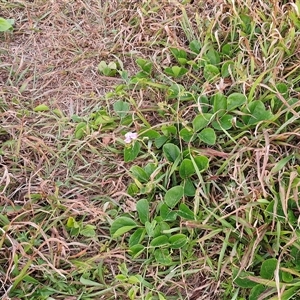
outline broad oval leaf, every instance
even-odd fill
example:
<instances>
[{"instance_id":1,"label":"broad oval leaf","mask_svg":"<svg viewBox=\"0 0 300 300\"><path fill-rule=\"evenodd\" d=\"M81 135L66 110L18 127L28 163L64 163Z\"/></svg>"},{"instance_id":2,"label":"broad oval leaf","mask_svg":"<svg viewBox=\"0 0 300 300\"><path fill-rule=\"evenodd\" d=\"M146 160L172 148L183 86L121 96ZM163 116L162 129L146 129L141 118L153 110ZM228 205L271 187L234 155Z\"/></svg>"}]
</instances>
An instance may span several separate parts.
<instances>
[{"instance_id":1,"label":"broad oval leaf","mask_svg":"<svg viewBox=\"0 0 300 300\"><path fill-rule=\"evenodd\" d=\"M146 232L145 228L137 228L131 236L130 235L129 242L129 247L132 247L138 244L142 241L144 237Z\"/></svg>"},{"instance_id":2,"label":"broad oval leaf","mask_svg":"<svg viewBox=\"0 0 300 300\"><path fill-rule=\"evenodd\" d=\"M276 258L271 258L264 261L263 262L261 266L260 273L260 275L262 278L272 280L270 279L274 278L274 273L276 269L277 265L278 262Z\"/></svg>"},{"instance_id":3,"label":"broad oval leaf","mask_svg":"<svg viewBox=\"0 0 300 300\"><path fill-rule=\"evenodd\" d=\"M215 65L219 64L220 62L220 56L218 52L213 49L210 49L206 54L206 56L208 59L210 63L210 64Z\"/></svg>"},{"instance_id":4,"label":"broad oval leaf","mask_svg":"<svg viewBox=\"0 0 300 300\"><path fill-rule=\"evenodd\" d=\"M227 108L227 98L223 94L219 92L213 96L213 111L214 113L218 113L218 116L220 116L224 114Z\"/></svg>"},{"instance_id":5,"label":"broad oval leaf","mask_svg":"<svg viewBox=\"0 0 300 300\"><path fill-rule=\"evenodd\" d=\"M2 32L7 31L12 29L12 26L14 22L15 21L11 19L9 20L5 19L1 17L0 18L0 32Z\"/></svg>"},{"instance_id":6,"label":"broad oval leaf","mask_svg":"<svg viewBox=\"0 0 300 300\"><path fill-rule=\"evenodd\" d=\"M178 215L182 218L189 220L195 220L195 217L193 211L191 211L187 205L183 203L181 203L179 207L179 210L177 212Z\"/></svg>"},{"instance_id":7,"label":"broad oval leaf","mask_svg":"<svg viewBox=\"0 0 300 300\"><path fill-rule=\"evenodd\" d=\"M169 244L169 240L168 236L164 235L161 235L155 238L150 242L150 246L155 247L161 247Z\"/></svg>"},{"instance_id":8,"label":"broad oval leaf","mask_svg":"<svg viewBox=\"0 0 300 300\"><path fill-rule=\"evenodd\" d=\"M209 145L214 145L216 142L216 136L215 131L211 128L204 128L198 135L198 137L205 143Z\"/></svg>"},{"instance_id":9,"label":"broad oval leaf","mask_svg":"<svg viewBox=\"0 0 300 300\"><path fill-rule=\"evenodd\" d=\"M170 226L169 223L160 220L156 227L155 226L154 233L153 237L156 237L162 235L165 231L169 231L170 230Z\"/></svg>"},{"instance_id":10,"label":"broad oval leaf","mask_svg":"<svg viewBox=\"0 0 300 300\"><path fill-rule=\"evenodd\" d=\"M211 64L207 64L206 66L205 64L204 71L204 76L205 80L210 81L218 77L220 72L219 73L219 69L215 66Z\"/></svg>"},{"instance_id":11,"label":"broad oval leaf","mask_svg":"<svg viewBox=\"0 0 300 300\"><path fill-rule=\"evenodd\" d=\"M161 205L160 210L160 215L164 222L165 221L175 221L177 217L177 213L174 211L172 211L165 203Z\"/></svg>"},{"instance_id":12,"label":"broad oval leaf","mask_svg":"<svg viewBox=\"0 0 300 300\"><path fill-rule=\"evenodd\" d=\"M259 299L259 297L267 288L268 287L262 284L258 284L256 285L252 288L249 296L249 300L255 300Z\"/></svg>"},{"instance_id":13,"label":"broad oval leaf","mask_svg":"<svg viewBox=\"0 0 300 300\"><path fill-rule=\"evenodd\" d=\"M190 197L191 197L195 196L196 190L196 189L192 181L190 180L192 179L186 179L184 183L184 195Z\"/></svg>"},{"instance_id":14,"label":"broad oval leaf","mask_svg":"<svg viewBox=\"0 0 300 300\"><path fill-rule=\"evenodd\" d=\"M222 77L225 78L230 76L234 67L234 62L232 61L226 61L226 62L222 64L221 73Z\"/></svg>"},{"instance_id":15,"label":"broad oval leaf","mask_svg":"<svg viewBox=\"0 0 300 300\"><path fill-rule=\"evenodd\" d=\"M193 40L189 45L190 50L195 53L198 54L200 53L201 47L201 43L197 40Z\"/></svg>"},{"instance_id":16,"label":"broad oval leaf","mask_svg":"<svg viewBox=\"0 0 300 300\"><path fill-rule=\"evenodd\" d=\"M234 269L233 272L234 283L238 286L244 288L252 288L257 285L257 283L250 280L251 279L246 278L252 274L244 271L240 272L238 269ZM239 274L238 278L237 275L237 274Z\"/></svg>"},{"instance_id":17,"label":"broad oval leaf","mask_svg":"<svg viewBox=\"0 0 300 300\"><path fill-rule=\"evenodd\" d=\"M173 187L166 192L164 199L165 203L171 208L174 208L183 196L184 194L184 190L183 186L176 186L174 187Z\"/></svg>"},{"instance_id":18,"label":"broad oval leaf","mask_svg":"<svg viewBox=\"0 0 300 300\"><path fill-rule=\"evenodd\" d=\"M141 223L144 224L148 221L149 221L149 204L147 199L141 199L136 203L136 207L139 217Z\"/></svg>"},{"instance_id":19,"label":"broad oval leaf","mask_svg":"<svg viewBox=\"0 0 300 300\"><path fill-rule=\"evenodd\" d=\"M114 110L118 116L122 119L123 118L127 115L130 108L130 104L127 102L120 100L116 102L115 102L113 106Z\"/></svg>"},{"instance_id":20,"label":"broad oval leaf","mask_svg":"<svg viewBox=\"0 0 300 300\"><path fill-rule=\"evenodd\" d=\"M141 147L139 142L137 141L136 141L130 145L125 147L124 150L124 161L127 162L133 161L138 155Z\"/></svg>"},{"instance_id":21,"label":"broad oval leaf","mask_svg":"<svg viewBox=\"0 0 300 300\"><path fill-rule=\"evenodd\" d=\"M179 174L181 178L185 179L195 174L195 169L193 163L190 159L184 159L181 163L179 169Z\"/></svg>"},{"instance_id":22,"label":"broad oval leaf","mask_svg":"<svg viewBox=\"0 0 300 300\"><path fill-rule=\"evenodd\" d=\"M173 235L169 238L170 248L175 249L179 249L183 247L187 242L187 236L183 234L177 234Z\"/></svg>"},{"instance_id":23,"label":"broad oval leaf","mask_svg":"<svg viewBox=\"0 0 300 300\"><path fill-rule=\"evenodd\" d=\"M95 237L96 233L95 228L96 230L96 226L88 224L87 225L86 224L82 230L80 230L80 234L86 237Z\"/></svg>"},{"instance_id":24,"label":"broad oval leaf","mask_svg":"<svg viewBox=\"0 0 300 300\"><path fill-rule=\"evenodd\" d=\"M141 138L146 137L150 139L155 139L160 137L160 134L156 131L152 129L147 129L141 132L139 132L139 137Z\"/></svg>"},{"instance_id":25,"label":"broad oval leaf","mask_svg":"<svg viewBox=\"0 0 300 300\"><path fill-rule=\"evenodd\" d=\"M188 143L189 142L193 140L194 133L192 129L184 128L180 130L179 134L182 139L186 142Z\"/></svg>"},{"instance_id":26,"label":"broad oval leaf","mask_svg":"<svg viewBox=\"0 0 300 300\"><path fill-rule=\"evenodd\" d=\"M130 171L134 177L135 178L142 183L144 183L148 182L149 178L149 176L145 171L144 169L138 166L132 166L130 169Z\"/></svg>"},{"instance_id":27,"label":"broad oval leaf","mask_svg":"<svg viewBox=\"0 0 300 300\"><path fill-rule=\"evenodd\" d=\"M41 112L48 111L50 110L49 106L48 106L44 104L41 104L37 106L33 109L35 113L36 112Z\"/></svg>"},{"instance_id":28,"label":"broad oval leaf","mask_svg":"<svg viewBox=\"0 0 300 300\"><path fill-rule=\"evenodd\" d=\"M212 114L208 113L204 113L196 116L192 122L194 131L197 132L204 128L210 123L212 116Z\"/></svg>"},{"instance_id":29,"label":"broad oval leaf","mask_svg":"<svg viewBox=\"0 0 300 300\"><path fill-rule=\"evenodd\" d=\"M243 117L244 122L249 125L252 125L258 123L258 122L271 119L273 116L273 114L268 109L267 111L263 102L259 100L258 100L250 103L247 109L249 112L250 110L250 116L248 113L247 115Z\"/></svg>"},{"instance_id":30,"label":"broad oval leaf","mask_svg":"<svg viewBox=\"0 0 300 300\"><path fill-rule=\"evenodd\" d=\"M198 168L199 172L202 172L208 169L209 165L209 159L205 156L199 155L201 156L198 156L194 157L194 160Z\"/></svg>"},{"instance_id":31,"label":"broad oval leaf","mask_svg":"<svg viewBox=\"0 0 300 300\"><path fill-rule=\"evenodd\" d=\"M163 146L163 152L165 156L169 162L175 162L176 160L180 155L180 151L179 147L171 143L168 143Z\"/></svg>"},{"instance_id":32,"label":"broad oval leaf","mask_svg":"<svg viewBox=\"0 0 300 300\"><path fill-rule=\"evenodd\" d=\"M145 247L144 246L140 244L136 244L136 245L131 246L129 250L129 252L132 256L132 257L136 258L137 257L144 252Z\"/></svg>"},{"instance_id":33,"label":"broad oval leaf","mask_svg":"<svg viewBox=\"0 0 300 300\"><path fill-rule=\"evenodd\" d=\"M230 111L246 103L247 99L245 95L240 93L233 93L229 95L227 99L227 109Z\"/></svg>"},{"instance_id":34,"label":"broad oval leaf","mask_svg":"<svg viewBox=\"0 0 300 300\"><path fill-rule=\"evenodd\" d=\"M233 127L233 122L232 124L233 116L228 114L227 114L223 116L218 120L216 120L212 122L212 126L217 130L227 130Z\"/></svg>"},{"instance_id":35,"label":"broad oval leaf","mask_svg":"<svg viewBox=\"0 0 300 300\"><path fill-rule=\"evenodd\" d=\"M110 233L114 238L120 236L134 228L138 226L138 224L132 219L128 217L120 217L113 222L110 229Z\"/></svg>"},{"instance_id":36,"label":"broad oval leaf","mask_svg":"<svg viewBox=\"0 0 300 300\"><path fill-rule=\"evenodd\" d=\"M162 265L170 265L172 263L172 259L170 254L169 249L157 249L154 251L154 255L156 262Z\"/></svg>"},{"instance_id":37,"label":"broad oval leaf","mask_svg":"<svg viewBox=\"0 0 300 300\"><path fill-rule=\"evenodd\" d=\"M148 74L150 74L152 70L153 63L151 61L140 58L139 57L136 61L136 62L142 70Z\"/></svg>"}]
</instances>

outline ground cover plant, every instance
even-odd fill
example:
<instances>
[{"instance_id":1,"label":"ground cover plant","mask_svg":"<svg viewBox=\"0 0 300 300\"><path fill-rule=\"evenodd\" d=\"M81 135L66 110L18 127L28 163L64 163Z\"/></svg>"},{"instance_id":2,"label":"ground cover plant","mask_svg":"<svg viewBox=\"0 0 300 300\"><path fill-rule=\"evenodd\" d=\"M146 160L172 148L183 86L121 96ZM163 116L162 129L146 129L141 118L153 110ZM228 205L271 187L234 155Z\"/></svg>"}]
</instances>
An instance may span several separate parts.
<instances>
[{"instance_id":1,"label":"ground cover plant","mask_svg":"<svg viewBox=\"0 0 300 300\"><path fill-rule=\"evenodd\" d=\"M36 0L32 1L0 1L0 169L0 294L3 299L217 299L300 299L299 187L300 182L299 153L299 59L300 1L122 1L52 1Z\"/></svg>"}]
</instances>

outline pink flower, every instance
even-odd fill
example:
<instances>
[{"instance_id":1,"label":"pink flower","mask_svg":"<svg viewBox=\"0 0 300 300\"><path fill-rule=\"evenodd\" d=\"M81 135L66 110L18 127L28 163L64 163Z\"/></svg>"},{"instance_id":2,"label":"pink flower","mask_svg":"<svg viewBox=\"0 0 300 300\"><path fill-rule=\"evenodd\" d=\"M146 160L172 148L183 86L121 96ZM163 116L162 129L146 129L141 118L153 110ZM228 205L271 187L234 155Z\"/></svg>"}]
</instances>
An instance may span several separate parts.
<instances>
[{"instance_id":1,"label":"pink flower","mask_svg":"<svg viewBox=\"0 0 300 300\"><path fill-rule=\"evenodd\" d=\"M137 139L138 135L137 133L129 132L125 134L125 143L131 143L131 141Z\"/></svg>"}]
</instances>

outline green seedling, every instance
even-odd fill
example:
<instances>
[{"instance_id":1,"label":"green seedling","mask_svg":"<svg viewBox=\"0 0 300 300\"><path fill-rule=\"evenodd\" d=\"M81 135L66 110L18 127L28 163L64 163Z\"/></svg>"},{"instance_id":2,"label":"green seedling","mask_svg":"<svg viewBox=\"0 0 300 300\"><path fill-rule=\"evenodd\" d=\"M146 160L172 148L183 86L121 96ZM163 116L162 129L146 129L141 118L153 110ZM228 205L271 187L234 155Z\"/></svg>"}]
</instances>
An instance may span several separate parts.
<instances>
[{"instance_id":1,"label":"green seedling","mask_svg":"<svg viewBox=\"0 0 300 300\"><path fill-rule=\"evenodd\" d=\"M0 18L0 32L4 32L11 31L13 30L13 26L15 22L15 20L13 19L5 19L1 17Z\"/></svg>"},{"instance_id":2,"label":"green seedling","mask_svg":"<svg viewBox=\"0 0 300 300\"><path fill-rule=\"evenodd\" d=\"M118 64L115 62L109 62L108 65L105 61L101 61L98 66L98 72L104 75L105 76L114 77L117 73L119 69Z\"/></svg>"}]
</instances>

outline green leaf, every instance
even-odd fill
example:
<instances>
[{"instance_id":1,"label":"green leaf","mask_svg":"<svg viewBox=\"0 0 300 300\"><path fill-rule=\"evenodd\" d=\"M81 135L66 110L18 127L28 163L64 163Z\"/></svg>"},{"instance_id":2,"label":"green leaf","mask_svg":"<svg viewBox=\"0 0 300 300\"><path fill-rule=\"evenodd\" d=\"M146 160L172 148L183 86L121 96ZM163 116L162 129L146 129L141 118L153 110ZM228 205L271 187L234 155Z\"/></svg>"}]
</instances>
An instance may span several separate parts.
<instances>
[{"instance_id":1,"label":"green leaf","mask_svg":"<svg viewBox=\"0 0 300 300\"><path fill-rule=\"evenodd\" d=\"M293 277L291 273L283 271L282 274L282 278L283 282L289 283L293 281L294 278Z\"/></svg>"},{"instance_id":2,"label":"green leaf","mask_svg":"<svg viewBox=\"0 0 300 300\"><path fill-rule=\"evenodd\" d=\"M204 128L198 135L198 137L205 143L209 145L214 145L216 142L216 136L215 131L211 128Z\"/></svg>"},{"instance_id":3,"label":"green leaf","mask_svg":"<svg viewBox=\"0 0 300 300\"><path fill-rule=\"evenodd\" d=\"M185 179L189 177L190 177L195 174L195 169L193 163L190 159L184 159L181 163L179 169L179 174L181 178Z\"/></svg>"},{"instance_id":4,"label":"green leaf","mask_svg":"<svg viewBox=\"0 0 300 300\"><path fill-rule=\"evenodd\" d=\"M177 134L177 128L173 125L162 125L161 129L162 133L166 136L169 136Z\"/></svg>"},{"instance_id":5,"label":"green leaf","mask_svg":"<svg viewBox=\"0 0 300 300\"><path fill-rule=\"evenodd\" d=\"M172 261L170 253L168 249L157 249L154 251L154 255L156 262L162 265L168 265L172 263Z\"/></svg>"},{"instance_id":6,"label":"green leaf","mask_svg":"<svg viewBox=\"0 0 300 300\"><path fill-rule=\"evenodd\" d=\"M150 74L152 70L152 67L153 65L151 61L140 58L139 57L136 61L136 62L138 65L145 73Z\"/></svg>"},{"instance_id":7,"label":"green leaf","mask_svg":"<svg viewBox=\"0 0 300 300\"><path fill-rule=\"evenodd\" d=\"M115 102L113 106L114 110L121 119L125 117L128 113L130 107L129 103L128 103L124 101L120 100L116 102Z\"/></svg>"},{"instance_id":8,"label":"green leaf","mask_svg":"<svg viewBox=\"0 0 300 300\"><path fill-rule=\"evenodd\" d=\"M112 224L110 230L110 234L115 238L122 235L127 232L138 226L138 225L135 221L128 217L118 217Z\"/></svg>"},{"instance_id":9,"label":"green leaf","mask_svg":"<svg viewBox=\"0 0 300 300\"><path fill-rule=\"evenodd\" d=\"M234 67L234 62L232 61L226 61L222 66L221 70L221 74L223 78L230 77Z\"/></svg>"},{"instance_id":10,"label":"green leaf","mask_svg":"<svg viewBox=\"0 0 300 300\"><path fill-rule=\"evenodd\" d=\"M212 124L213 128L217 130L229 130L234 125L232 124L233 116L231 115L227 114L223 116L218 120L213 121Z\"/></svg>"},{"instance_id":11,"label":"green leaf","mask_svg":"<svg viewBox=\"0 0 300 300\"><path fill-rule=\"evenodd\" d=\"M234 283L240 287L245 288L252 288L256 286L257 284L258 283L254 282L247 278L250 274L251 275L250 273L242 271L243 272L240 272L238 277L235 276L238 274L238 270L234 270L233 273Z\"/></svg>"},{"instance_id":12,"label":"green leaf","mask_svg":"<svg viewBox=\"0 0 300 300\"><path fill-rule=\"evenodd\" d=\"M160 247L165 246L169 244L169 241L168 236L164 235L161 235L157 237L151 240L153 241L150 242L150 246L153 247Z\"/></svg>"},{"instance_id":13,"label":"green leaf","mask_svg":"<svg viewBox=\"0 0 300 300\"><path fill-rule=\"evenodd\" d=\"M252 288L249 296L249 300L257 300L262 293L267 289L267 287L261 284L258 284L256 285Z\"/></svg>"},{"instance_id":14,"label":"green leaf","mask_svg":"<svg viewBox=\"0 0 300 300\"><path fill-rule=\"evenodd\" d=\"M168 144L164 144L163 148L163 152L165 156L169 162L173 162L173 164L180 155L180 151L179 147L171 143L166 143Z\"/></svg>"},{"instance_id":15,"label":"green leaf","mask_svg":"<svg viewBox=\"0 0 300 300\"><path fill-rule=\"evenodd\" d=\"M145 171L144 169L138 166L132 166L130 169L130 171L134 177L135 178L142 183L144 183L148 182L149 178L149 176Z\"/></svg>"},{"instance_id":16,"label":"green leaf","mask_svg":"<svg viewBox=\"0 0 300 300\"><path fill-rule=\"evenodd\" d=\"M159 223L157 225L154 229L154 233L153 237L156 237L161 235L165 233L163 232L169 231L170 229L169 223L165 222L166 221L161 220L161 216L159 216L156 218Z\"/></svg>"},{"instance_id":17,"label":"green leaf","mask_svg":"<svg viewBox=\"0 0 300 300\"><path fill-rule=\"evenodd\" d=\"M187 59L185 58L179 58L181 57L177 58L177 60L180 65L184 65L187 64Z\"/></svg>"},{"instance_id":18,"label":"green leaf","mask_svg":"<svg viewBox=\"0 0 300 300\"><path fill-rule=\"evenodd\" d=\"M250 112L250 116L249 114L244 116L243 117L244 122L249 125L257 124L258 122L271 119L273 116L273 115L270 111L266 110L265 106L263 102L259 100L257 100L250 103L245 111L246 113L249 112Z\"/></svg>"},{"instance_id":19,"label":"green leaf","mask_svg":"<svg viewBox=\"0 0 300 300\"><path fill-rule=\"evenodd\" d=\"M12 29L12 25L14 24L14 20L13 19L7 20L9 19L5 19L1 17L0 18L0 32L3 32L8 31Z\"/></svg>"},{"instance_id":20,"label":"green leaf","mask_svg":"<svg viewBox=\"0 0 300 300\"><path fill-rule=\"evenodd\" d=\"M182 85L178 84L172 84L172 86L171 84L167 90L167 93L168 99L173 99L179 97L180 97L185 94L185 89Z\"/></svg>"},{"instance_id":21,"label":"green leaf","mask_svg":"<svg viewBox=\"0 0 300 300\"><path fill-rule=\"evenodd\" d=\"M80 230L80 234L86 237L95 237L96 235L96 230L95 232L96 226L88 224L87 225L86 224L82 230Z\"/></svg>"},{"instance_id":22,"label":"green leaf","mask_svg":"<svg viewBox=\"0 0 300 300\"><path fill-rule=\"evenodd\" d=\"M112 70L116 70L117 68L117 64L114 62L109 62L108 66L106 66Z\"/></svg>"},{"instance_id":23,"label":"green leaf","mask_svg":"<svg viewBox=\"0 0 300 300\"><path fill-rule=\"evenodd\" d=\"M131 196L133 196L139 192L139 188L138 187L135 183L131 183L131 185L130 183L127 189L127 193Z\"/></svg>"},{"instance_id":24,"label":"green leaf","mask_svg":"<svg viewBox=\"0 0 300 300\"><path fill-rule=\"evenodd\" d=\"M133 161L138 155L141 147L139 142L137 141L135 141L135 142L124 148L124 161L127 162Z\"/></svg>"},{"instance_id":25,"label":"green leaf","mask_svg":"<svg viewBox=\"0 0 300 300\"><path fill-rule=\"evenodd\" d=\"M129 253L135 258L142 254L143 253L145 248L144 246L140 244L138 244L131 246L129 249Z\"/></svg>"},{"instance_id":26,"label":"green leaf","mask_svg":"<svg viewBox=\"0 0 300 300\"><path fill-rule=\"evenodd\" d=\"M185 51L181 49L174 48L170 48L171 53L173 54L174 58L178 59L179 58L185 58L185 59L187 58L187 54L186 51Z\"/></svg>"},{"instance_id":27,"label":"green leaf","mask_svg":"<svg viewBox=\"0 0 300 300\"><path fill-rule=\"evenodd\" d=\"M215 66L211 64L206 64L208 65L205 65L203 73L205 80L210 81L218 77L220 73L218 68Z\"/></svg>"},{"instance_id":28,"label":"green leaf","mask_svg":"<svg viewBox=\"0 0 300 300\"><path fill-rule=\"evenodd\" d=\"M107 63L105 61L101 61L98 65L98 70L102 72L104 69L108 68Z\"/></svg>"},{"instance_id":29,"label":"green leaf","mask_svg":"<svg viewBox=\"0 0 300 300\"><path fill-rule=\"evenodd\" d=\"M33 109L35 113L36 112L41 112L48 111L50 110L49 106L48 106L44 104L41 104L37 106Z\"/></svg>"},{"instance_id":30,"label":"green leaf","mask_svg":"<svg viewBox=\"0 0 300 300\"><path fill-rule=\"evenodd\" d=\"M116 74L117 70L117 64L115 62L111 62L107 65L108 64L104 61L101 61L98 65L98 71L104 75L107 76L114 76Z\"/></svg>"},{"instance_id":31,"label":"green leaf","mask_svg":"<svg viewBox=\"0 0 300 300\"><path fill-rule=\"evenodd\" d=\"M191 197L195 196L196 190L196 189L193 183L190 179L186 179L184 182L184 195L190 197Z\"/></svg>"},{"instance_id":32,"label":"green leaf","mask_svg":"<svg viewBox=\"0 0 300 300\"><path fill-rule=\"evenodd\" d=\"M145 228L147 233L149 237L153 237L154 235L154 231L157 224L157 221L155 220L151 221L153 222L146 221L145 224Z\"/></svg>"},{"instance_id":33,"label":"green leaf","mask_svg":"<svg viewBox=\"0 0 300 300\"><path fill-rule=\"evenodd\" d=\"M285 166L294 156L295 155L291 155L284 157L284 158L277 162L271 170L270 173L273 175L277 173L282 170Z\"/></svg>"},{"instance_id":34,"label":"green leaf","mask_svg":"<svg viewBox=\"0 0 300 300\"><path fill-rule=\"evenodd\" d=\"M299 286L295 286L291 287L285 290L280 296L280 298L276 298L278 297L271 299L274 300L286 300L295 299L297 298L292 298L292 297L297 295L298 297L299 295Z\"/></svg>"},{"instance_id":35,"label":"green leaf","mask_svg":"<svg viewBox=\"0 0 300 300\"><path fill-rule=\"evenodd\" d=\"M211 65L216 65L220 63L220 57L218 52L212 49L210 50L206 53L206 57L207 57Z\"/></svg>"},{"instance_id":36,"label":"green leaf","mask_svg":"<svg viewBox=\"0 0 300 300\"><path fill-rule=\"evenodd\" d=\"M155 163L148 163L144 168L145 171L149 177L150 177L152 173L156 170L157 167Z\"/></svg>"},{"instance_id":37,"label":"green leaf","mask_svg":"<svg viewBox=\"0 0 300 300\"><path fill-rule=\"evenodd\" d=\"M162 147L168 140L168 137L163 135L157 138L155 138L155 142L154 140L155 145L158 149Z\"/></svg>"},{"instance_id":38,"label":"green leaf","mask_svg":"<svg viewBox=\"0 0 300 300\"><path fill-rule=\"evenodd\" d=\"M100 287L104 287L103 284L98 283L98 282L87 279L82 276L80 278L80 283L81 283L86 286L93 286Z\"/></svg>"},{"instance_id":39,"label":"green leaf","mask_svg":"<svg viewBox=\"0 0 300 300\"><path fill-rule=\"evenodd\" d=\"M229 95L227 99L227 109L230 111L238 107L239 107L245 103L246 103L247 99L245 95L240 93L233 93Z\"/></svg>"},{"instance_id":40,"label":"green leaf","mask_svg":"<svg viewBox=\"0 0 300 300\"><path fill-rule=\"evenodd\" d=\"M163 221L175 221L177 217L177 213L174 211L172 211L165 203L161 205L160 210L160 216L161 216Z\"/></svg>"},{"instance_id":41,"label":"green leaf","mask_svg":"<svg viewBox=\"0 0 300 300\"><path fill-rule=\"evenodd\" d=\"M198 156L194 157L194 160L198 168L199 172L202 172L208 169L209 165L209 159L205 156L199 155L201 156Z\"/></svg>"},{"instance_id":42,"label":"green leaf","mask_svg":"<svg viewBox=\"0 0 300 300\"><path fill-rule=\"evenodd\" d=\"M86 123L85 122L81 122L78 124L77 125L75 129L75 137L76 139L80 139L86 135L88 127Z\"/></svg>"},{"instance_id":43,"label":"green leaf","mask_svg":"<svg viewBox=\"0 0 300 300\"><path fill-rule=\"evenodd\" d=\"M189 45L190 50L195 53L198 54L200 53L201 47L201 43L197 40L193 40Z\"/></svg>"},{"instance_id":44,"label":"green leaf","mask_svg":"<svg viewBox=\"0 0 300 300\"><path fill-rule=\"evenodd\" d=\"M218 113L218 116L222 116L225 112L227 108L227 99L222 93L218 93L213 96L213 111L214 113Z\"/></svg>"},{"instance_id":45,"label":"green leaf","mask_svg":"<svg viewBox=\"0 0 300 300\"><path fill-rule=\"evenodd\" d=\"M141 199L136 203L136 207L139 217L141 223L144 224L148 221L149 221L149 204L147 199Z\"/></svg>"},{"instance_id":46,"label":"green leaf","mask_svg":"<svg viewBox=\"0 0 300 300\"><path fill-rule=\"evenodd\" d=\"M79 224L78 223L75 219L74 217L69 217L67 223L67 227L72 228L79 228Z\"/></svg>"},{"instance_id":47,"label":"green leaf","mask_svg":"<svg viewBox=\"0 0 300 300\"><path fill-rule=\"evenodd\" d=\"M194 134L192 129L184 128L180 130L179 134L182 139L186 142L188 143L188 142L192 141Z\"/></svg>"},{"instance_id":48,"label":"green leaf","mask_svg":"<svg viewBox=\"0 0 300 300\"><path fill-rule=\"evenodd\" d=\"M38 283L39 285L39 281L32 277L33 276L25 275L22 280L29 283L37 285Z\"/></svg>"},{"instance_id":49,"label":"green leaf","mask_svg":"<svg viewBox=\"0 0 300 300\"><path fill-rule=\"evenodd\" d=\"M160 137L160 134L156 131L152 129L147 129L145 130L144 130L140 132L139 133L139 137L141 138L146 137L150 139L155 139Z\"/></svg>"},{"instance_id":50,"label":"green leaf","mask_svg":"<svg viewBox=\"0 0 300 300\"><path fill-rule=\"evenodd\" d=\"M178 66L174 66L170 68L170 67L165 68L165 72L166 74L176 78L180 77L184 75L188 72L188 71L189 70L183 67Z\"/></svg>"},{"instance_id":51,"label":"green leaf","mask_svg":"<svg viewBox=\"0 0 300 300\"><path fill-rule=\"evenodd\" d=\"M271 258L264 261L261 266L260 272L260 276L265 279L270 279L270 280L274 278L274 273L276 269L278 261L274 258Z\"/></svg>"},{"instance_id":52,"label":"green leaf","mask_svg":"<svg viewBox=\"0 0 300 300\"><path fill-rule=\"evenodd\" d=\"M130 235L129 242L129 247L132 247L136 245L141 243L144 238L146 232L145 228L137 228L131 236Z\"/></svg>"},{"instance_id":53,"label":"green leaf","mask_svg":"<svg viewBox=\"0 0 300 300\"><path fill-rule=\"evenodd\" d=\"M276 83L276 88L280 94L284 97L287 97L288 95L288 86L284 83L278 83L277 85Z\"/></svg>"},{"instance_id":54,"label":"green leaf","mask_svg":"<svg viewBox=\"0 0 300 300\"><path fill-rule=\"evenodd\" d=\"M210 122L213 115L213 114L208 113L204 113L196 116L192 122L194 131L197 132L206 127Z\"/></svg>"},{"instance_id":55,"label":"green leaf","mask_svg":"<svg viewBox=\"0 0 300 300\"><path fill-rule=\"evenodd\" d=\"M181 203L179 207L179 211L178 209L177 213L181 218L189 220L195 220L195 218L194 214L189 208L186 204L182 203Z\"/></svg>"},{"instance_id":56,"label":"green leaf","mask_svg":"<svg viewBox=\"0 0 300 300\"><path fill-rule=\"evenodd\" d=\"M230 56L231 52L231 47L233 47L229 44L225 44L222 46L222 50L221 50L223 54Z\"/></svg>"},{"instance_id":57,"label":"green leaf","mask_svg":"<svg viewBox=\"0 0 300 300\"><path fill-rule=\"evenodd\" d=\"M183 196L184 194L184 188L181 186L176 186L174 187L173 187L166 192L164 199L165 203L171 208L174 208Z\"/></svg>"},{"instance_id":58,"label":"green leaf","mask_svg":"<svg viewBox=\"0 0 300 300\"><path fill-rule=\"evenodd\" d=\"M173 249L179 249L183 247L187 242L188 240L186 236L187 235L181 234L174 234L176 235L172 235L169 239L170 247Z\"/></svg>"}]
</instances>

